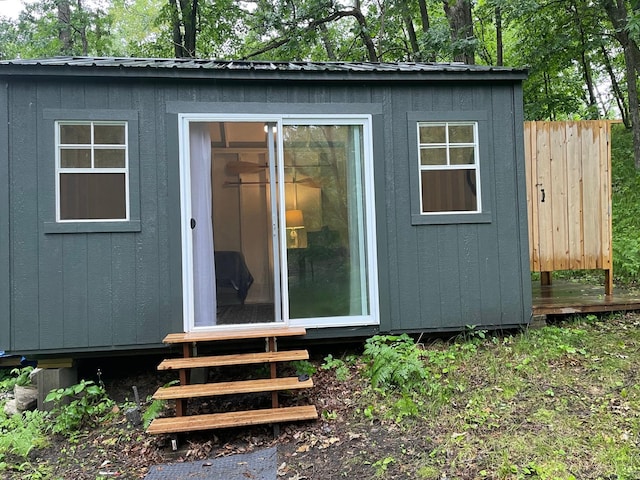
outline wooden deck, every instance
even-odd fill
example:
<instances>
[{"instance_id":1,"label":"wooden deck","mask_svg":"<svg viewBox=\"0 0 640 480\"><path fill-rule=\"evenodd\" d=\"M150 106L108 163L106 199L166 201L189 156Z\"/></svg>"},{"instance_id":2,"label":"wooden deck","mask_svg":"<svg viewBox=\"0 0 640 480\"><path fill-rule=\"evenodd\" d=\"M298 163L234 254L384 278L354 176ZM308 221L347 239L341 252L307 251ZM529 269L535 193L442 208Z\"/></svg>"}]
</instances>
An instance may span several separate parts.
<instances>
[{"instance_id":1,"label":"wooden deck","mask_svg":"<svg viewBox=\"0 0 640 480\"><path fill-rule=\"evenodd\" d=\"M613 291L613 295L608 296L604 294L604 285L590 285L561 280L553 278L553 284L549 286L541 286L539 281L534 281L532 285L533 295L533 315L540 315L593 313L640 310L640 292L629 292L616 287Z\"/></svg>"}]
</instances>

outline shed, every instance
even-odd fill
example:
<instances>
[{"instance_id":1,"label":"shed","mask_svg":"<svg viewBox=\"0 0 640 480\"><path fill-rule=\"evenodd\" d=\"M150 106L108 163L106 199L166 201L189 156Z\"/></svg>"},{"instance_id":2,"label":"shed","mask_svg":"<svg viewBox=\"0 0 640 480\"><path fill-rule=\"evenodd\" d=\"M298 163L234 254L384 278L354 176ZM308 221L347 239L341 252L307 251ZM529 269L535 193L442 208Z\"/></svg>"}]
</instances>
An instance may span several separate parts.
<instances>
[{"instance_id":1,"label":"shed","mask_svg":"<svg viewBox=\"0 0 640 480\"><path fill-rule=\"evenodd\" d=\"M63 58L0 61L0 350L24 354L93 353L158 347L167 333L263 328L285 325L307 328L307 338L353 337L382 332L437 332L461 330L472 325L481 328L507 328L530 322L531 306L523 136L522 86L525 70L455 64L395 63L234 62L189 59Z\"/></svg>"}]
</instances>

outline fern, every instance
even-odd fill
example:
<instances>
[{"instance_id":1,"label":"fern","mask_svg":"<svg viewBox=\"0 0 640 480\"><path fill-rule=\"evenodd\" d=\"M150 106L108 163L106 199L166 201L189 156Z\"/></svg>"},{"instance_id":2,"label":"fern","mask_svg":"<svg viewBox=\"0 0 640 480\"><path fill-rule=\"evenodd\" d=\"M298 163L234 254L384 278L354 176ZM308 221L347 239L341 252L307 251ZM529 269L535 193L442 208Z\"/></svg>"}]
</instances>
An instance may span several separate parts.
<instances>
[{"instance_id":1,"label":"fern","mask_svg":"<svg viewBox=\"0 0 640 480\"><path fill-rule=\"evenodd\" d=\"M406 333L399 336L383 336L377 335L367 340L365 345L364 356L370 367L366 370L373 387L380 390L399 390L406 393L413 392L425 392L425 382L428 378L429 372L423 360L424 353Z\"/></svg>"}]
</instances>

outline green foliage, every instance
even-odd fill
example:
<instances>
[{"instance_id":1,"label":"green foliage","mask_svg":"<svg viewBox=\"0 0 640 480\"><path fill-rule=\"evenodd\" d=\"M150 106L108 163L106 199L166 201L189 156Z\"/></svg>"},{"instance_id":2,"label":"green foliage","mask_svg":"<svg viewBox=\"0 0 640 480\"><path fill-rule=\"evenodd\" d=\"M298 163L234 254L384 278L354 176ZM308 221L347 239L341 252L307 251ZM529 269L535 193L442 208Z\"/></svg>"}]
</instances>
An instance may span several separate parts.
<instances>
[{"instance_id":1,"label":"green foliage","mask_svg":"<svg viewBox=\"0 0 640 480\"><path fill-rule=\"evenodd\" d=\"M51 413L54 419L50 427L52 432L72 437L79 429L94 427L104 420L112 411L115 404L106 394L105 389L91 381L82 380L80 383L63 389L52 390L47 396L45 402L54 402L54 408ZM66 400L70 403L65 404Z\"/></svg>"},{"instance_id":2,"label":"green foliage","mask_svg":"<svg viewBox=\"0 0 640 480\"><path fill-rule=\"evenodd\" d=\"M24 386L31 384L29 376L33 370L33 367L29 366L27 367L11 369L8 375L4 370L0 371L0 392L12 391L15 385Z\"/></svg>"},{"instance_id":3,"label":"green foliage","mask_svg":"<svg viewBox=\"0 0 640 480\"><path fill-rule=\"evenodd\" d=\"M311 376L315 374L317 369L313 364L305 360L300 361L291 361L291 365L295 370L297 375L306 375Z\"/></svg>"},{"instance_id":4,"label":"green foliage","mask_svg":"<svg viewBox=\"0 0 640 480\"><path fill-rule=\"evenodd\" d=\"M144 428L147 429L153 420L158 417L165 407L165 401L156 399L156 400L151 401L149 405L145 410L142 415L142 420Z\"/></svg>"},{"instance_id":5,"label":"green foliage","mask_svg":"<svg viewBox=\"0 0 640 480\"><path fill-rule=\"evenodd\" d=\"M339 381L346 381L349 376L349 368L343 360L336 358L335 359L331 353L324 358L324 362L321 367L324 370L335 370L336 379Z\"/></svg>"},{"instance_id":6,"label":"green foliage","mask_svg":"<svg viewBox=\"0 0 640 480\"><path fill-rule=\"evenodd\" d=\"M0 463L3 462L8 454L14 455L22 459L26 459L31 450L41 448L48 444L47 438L45 433L46 425L46 414L39 411L27 411L22 414L17 414L9 417L4 413L4 409L0 409Z\"/></svg>"},{"instance_id":7,"label":"green foliage","mask_svg":"<svg viewBox=\"0 0 640 480\"><path fill-rule=\"evenodd\" d=\"M631 131L627 130L621 125L613 125L612 130L612 208L614 274L618 283L629 284L636 284L640 275L640 224L638 220L640 216L640 173L635 170L634 163Z\"/></svg>"},{"instance_id":8,"label":"green foliage","mask_svg":"<svg viewBox=\"0 0 640 480\"><path fill-rule=\"evenodd\" d=\"M412 338L406 334L398 336L389 335L385 336L376 335L365 342L364 359L369 367L364 371L369 377L374 388L384 391L398 390L402 392L423 392L425 388L425 382L428 378L429 373L423 360L425 353L417 346Z\"/></svg>"}]
</instances>

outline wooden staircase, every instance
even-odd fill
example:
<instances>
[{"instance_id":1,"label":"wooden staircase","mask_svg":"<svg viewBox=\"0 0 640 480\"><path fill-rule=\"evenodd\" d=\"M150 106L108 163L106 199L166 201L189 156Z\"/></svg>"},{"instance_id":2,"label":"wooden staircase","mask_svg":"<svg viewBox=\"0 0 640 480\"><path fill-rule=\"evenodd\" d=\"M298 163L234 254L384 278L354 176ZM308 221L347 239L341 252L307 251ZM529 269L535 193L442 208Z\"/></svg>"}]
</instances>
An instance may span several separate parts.
<instances>
[{"instance_id":1,"label":"wooden staircase","mask_svg":"<svg viewBox=\"0 0 640 480\"><path fill-rule=\"evenodd\" d=\"M306 335L305 328L282 328L212 332L184 333L169 334L162 342L169 344L182 344L183 358L163 360L158 367L159 370L175 370L179 371L180 385L158 389L152 398L156 399L176 401L176 417L154 419L146 431L153 434L174 433L202 430L315 419L319 416L314 405L279 407L278 392L308 388L313 387L313 382L310 378L296 377L277 377L277 363L300 360L307 360L309 356L306 350L277 351L277 337ZM198 415L186 415L186 403L188 398L207 397L235 394L248 394L258 392L271 392L271 408ZM270 371L270 378L265 379L196 384L190 384L190 370L194 368L235 366L268 363ZM193 347L199 343L250 339L265 338L266 352L208 356L193 356Z\"/></svg>"}]
</instances>

